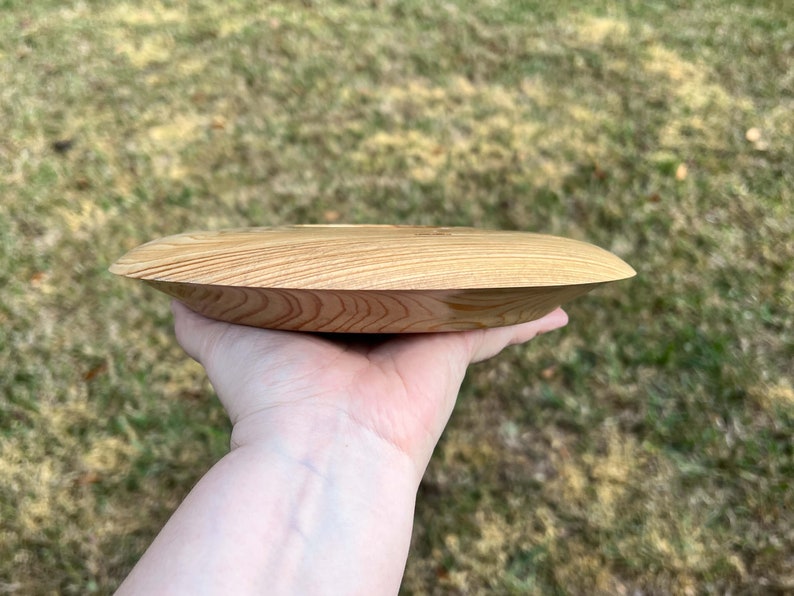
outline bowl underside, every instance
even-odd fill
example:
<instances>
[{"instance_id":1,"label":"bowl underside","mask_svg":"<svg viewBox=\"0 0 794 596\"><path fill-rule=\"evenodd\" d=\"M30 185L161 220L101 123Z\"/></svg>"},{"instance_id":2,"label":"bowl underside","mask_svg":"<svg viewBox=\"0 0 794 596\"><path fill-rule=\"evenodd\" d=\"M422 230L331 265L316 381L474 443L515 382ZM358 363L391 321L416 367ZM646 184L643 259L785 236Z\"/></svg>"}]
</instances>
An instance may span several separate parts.
<instances>
[{"instance_id":1,"label":"bowl underside","mask_svg":"<svg viewBox=\"0 0 794 596\"><path fill-rule=\"evenodd\" d=\"M586 284L556 287L418 291L363 291L305 290L235 287L145 280L149 285L179 300L198 313L213 319L255 327L299 331L339 333L413 333L458 331L511 325L538 319L563 304L586 293L601 284Z\"/></svg>"}]
</instances>

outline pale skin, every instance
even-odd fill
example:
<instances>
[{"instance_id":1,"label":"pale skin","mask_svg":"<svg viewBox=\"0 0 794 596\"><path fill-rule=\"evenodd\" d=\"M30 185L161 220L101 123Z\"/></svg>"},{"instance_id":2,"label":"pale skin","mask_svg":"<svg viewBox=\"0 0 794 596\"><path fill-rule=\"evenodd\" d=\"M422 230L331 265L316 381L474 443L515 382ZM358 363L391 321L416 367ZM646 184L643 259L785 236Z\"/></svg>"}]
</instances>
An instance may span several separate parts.
<instances>
[{"instance_id":1,"label":"pale skin","mask_svg":"<svg viewBox=\"0 0 794 596\"><path fill-rule=\"evenodd\" d=\"M336 340L309 334L256 329L208 320L175 301L172 306L177 339L187 353L203 365L233 425L230 451L196 484L120 588L118 594L397 594L408 555L416 493L427 464L449 418L468 364L492 357L505 348L566 325L568 317L560 308L536 321L516 326L464 332L398 336L383 342Z\"/></svg>"}]
</instances>

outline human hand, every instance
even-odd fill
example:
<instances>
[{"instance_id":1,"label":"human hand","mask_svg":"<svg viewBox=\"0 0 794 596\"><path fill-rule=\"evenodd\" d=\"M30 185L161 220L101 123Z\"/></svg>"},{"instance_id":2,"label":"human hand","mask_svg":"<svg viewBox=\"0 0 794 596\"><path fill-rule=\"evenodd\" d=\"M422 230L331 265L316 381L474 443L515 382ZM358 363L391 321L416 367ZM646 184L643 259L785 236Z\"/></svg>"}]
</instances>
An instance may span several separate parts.
<instances>
[{"instance_id":1,"label":"human hand","mask_svg":"<svg viewBox=\"0 0 794 596\"><path fill-rule=\"evenodd\" d=\"M342 417L346 432L370 434L411 459L419 480L451 413L468 365L494 356L507 346L525 342L540 334L562 327L567 323L567 314L560 308L538 320L515 326L463 332L401 335L388 337L346 336L341 340L319 335L250 328L207 319L174 300L172 305L178 341L189 354L203 365L234 426L233 447L266 440L269 432L318 435L319 429L336 430Z\"/></svg>"}]
</instances>

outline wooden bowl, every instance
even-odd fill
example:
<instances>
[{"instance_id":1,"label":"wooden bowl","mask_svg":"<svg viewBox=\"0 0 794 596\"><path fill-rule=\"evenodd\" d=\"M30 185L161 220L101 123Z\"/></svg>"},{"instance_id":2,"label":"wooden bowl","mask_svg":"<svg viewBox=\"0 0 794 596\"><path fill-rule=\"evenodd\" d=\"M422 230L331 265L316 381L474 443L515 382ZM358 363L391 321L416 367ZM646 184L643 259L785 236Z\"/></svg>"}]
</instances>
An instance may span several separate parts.
<instances>
[{"instance_id":1,"label":"wooden bowl","mask_svg":"<svg viewBox=\"0 0 794 596\"><path fill-rule=\"evenodd\" d=\"M560 237L520 232L417 226L317 226L244 229L181 234L149 242L130 251L109 268L112 273L142 280L210 318L257 327L301 331L359 333L398 333L451 331L509 325L536 319L601 284L635 276L635 271L618 257L593 245Z\"/></svg>"}]
</instances>

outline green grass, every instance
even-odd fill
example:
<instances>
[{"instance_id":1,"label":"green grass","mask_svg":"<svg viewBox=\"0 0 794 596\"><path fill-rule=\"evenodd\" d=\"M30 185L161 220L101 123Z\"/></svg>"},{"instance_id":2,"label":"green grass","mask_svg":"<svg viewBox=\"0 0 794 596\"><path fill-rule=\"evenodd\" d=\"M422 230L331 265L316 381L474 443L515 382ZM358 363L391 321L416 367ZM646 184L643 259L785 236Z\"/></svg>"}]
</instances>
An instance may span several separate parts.
<instances>
[{"instance_id":1,"label":"green grass","mask_svg":"<svg viewBox=\"0 0 794 596\"><path fill-rule=\"evenodd\" d=\"M106 273L109 264L128 249L148 239L192 229L322 222L444 224L538 231L591 241L624 257L640 274L570 304L570 326L470 370L459 404L420 490L413 547L404 582L404 593L764 593L794 589L794 448L794 317L794 72L791 65L794 13L788 2L484 2L18 2L0 3L0 593L108 593L116 586L193 483L227 449L228 425L199 367L181 353L172 336L166 298Z\"/></svg>"}]
</instances>

